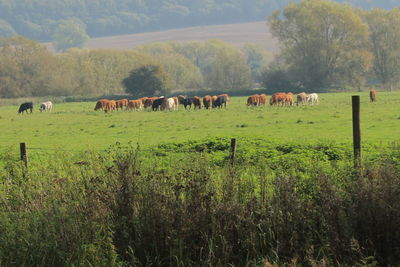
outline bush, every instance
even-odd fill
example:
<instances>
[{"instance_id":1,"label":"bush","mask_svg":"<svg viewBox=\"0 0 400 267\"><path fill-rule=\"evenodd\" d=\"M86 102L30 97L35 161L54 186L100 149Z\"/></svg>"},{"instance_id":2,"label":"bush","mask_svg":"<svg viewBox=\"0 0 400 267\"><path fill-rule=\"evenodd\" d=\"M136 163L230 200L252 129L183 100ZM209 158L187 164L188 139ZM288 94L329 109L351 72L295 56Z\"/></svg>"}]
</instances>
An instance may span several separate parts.
<instances>
[{"instance_id":1,"label":"bush","mask_svg":"<svg viewBox=\"0 0 400 267\"><path fill-rule=\"evenodd\" d=\"M400 262L400 196L399 153L396 148L380 152L380 157L370 157L361 172L354 172L351 159L346 149L338 145L306 147L301 145L283 145L268 143L263 140L246 140L244 145L239 147L235 166L230 165L228 156L229 146L228 139L213 139L206 142L199 141L177 144L168 144L146 151L123 147L112 148L105 154L85 153L76 158L85 158L87 165L77 165L75 156L53 155L51 161L31 161L28 177L24 178L12 154L3 155L4 168L0 169L0 265L94 265L98 266L151 265L261 265L269 263L279 265L291 264L304 265L357 265L368 264L395 265Z\"/></svg>"}]
</instances>

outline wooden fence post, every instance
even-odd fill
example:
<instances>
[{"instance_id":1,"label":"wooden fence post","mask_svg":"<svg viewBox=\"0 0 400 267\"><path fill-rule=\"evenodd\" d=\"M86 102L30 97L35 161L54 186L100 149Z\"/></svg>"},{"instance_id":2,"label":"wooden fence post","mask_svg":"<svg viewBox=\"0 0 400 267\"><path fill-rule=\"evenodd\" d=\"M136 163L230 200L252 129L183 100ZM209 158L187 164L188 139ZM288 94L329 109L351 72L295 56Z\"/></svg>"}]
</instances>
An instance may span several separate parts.
<instances>
[{"instance_id":1,"label":"wooden fence post","mask_svg":"<svg viewBox=\"0 0 400 267\"><path fill-rule=\"evenodd\" d=\"M24 166L23 167L23 177L25 178L27 173L28 167L28 161L26 149L26 143L20 143L20 160L23 161Z\"/></svg>"},{"instance_id":2,"label":"wooden fence post","mask_svg":"<svg viewBox=\"0 0 400 267\"><path fill-rule=\"evenodd\" d=\"M231 139L231 145L230 158L230 162L233 166L234 162L236 155L236 146L237 140L234 138Z\"/></svg>"},{"instance_id":3,"label":"wooden fence post","mask_svg":"<svg viewBox=\"0 0 400 267\"><path fill-rule=\"evenodd\" d=\"M353 130L353 138L354 158L354 164L355 168L360 168L361 166L361 137L360 116L360 96L352 96L352 110Z\"/></svg>"}]
</instances>

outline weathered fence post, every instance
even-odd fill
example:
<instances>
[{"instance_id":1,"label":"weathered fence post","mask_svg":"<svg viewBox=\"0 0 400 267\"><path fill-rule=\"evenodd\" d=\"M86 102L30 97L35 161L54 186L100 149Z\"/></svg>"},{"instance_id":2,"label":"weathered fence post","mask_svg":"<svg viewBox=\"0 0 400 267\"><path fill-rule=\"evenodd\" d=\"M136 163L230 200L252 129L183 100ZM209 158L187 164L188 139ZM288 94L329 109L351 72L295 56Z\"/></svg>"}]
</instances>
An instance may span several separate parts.
<instances>
[{"instance_id":1,"label":"weathered fence post","mask_svg":"<svg viewBox=\"0 0 400 267\"><path fill-rule=\"evenodd\" d=\"M25 178L28 168L28 161L26 149L26 143L20 143L20 160L23 161L24 166L23 171L23 175Z\"/></svg>"},{"instance_id":2,"label":"weathered fence post","mask_svg":"<svg viewBox=\"0 0 400 267\"><path fill-rule=\"evenodd\" d=\"M230 158L230 162L233 166L234 162L236 155L236 146L237 140L234 138L231 139L231 145Z\"/></svg>"},{"instance_id":3,"label":"weathered fence post","mask_svg":"<svg viewBox=\"0 0 400 267\"><path fill-rule=\"evenodd\" d=\"M352 96L352 110L353 130L353 138L354 158L354 164L355 168L360 168L361 166L361 137L360 116L360 96Z\"/></svg>"}]
</instances>

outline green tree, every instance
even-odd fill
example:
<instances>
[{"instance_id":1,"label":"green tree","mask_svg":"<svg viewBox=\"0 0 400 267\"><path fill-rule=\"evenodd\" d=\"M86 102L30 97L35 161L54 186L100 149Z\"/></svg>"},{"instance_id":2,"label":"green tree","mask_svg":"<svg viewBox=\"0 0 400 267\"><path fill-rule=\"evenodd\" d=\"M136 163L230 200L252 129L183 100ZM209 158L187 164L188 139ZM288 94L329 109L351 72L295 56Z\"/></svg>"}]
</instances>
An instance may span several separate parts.
<instances>
[{"instance_id":1,"label":"green tree","mask_svg":"<svg viewBox=\"0 0 400 267\"><path fill-rule=\"evenodd\" d=\"M234 90L247 89L252 86L251 81L251 72L250 68L246 63L244 54L240 50L231 48L233 49L222 49L218 51L213 63L211 65L210 70L207 74L205 78L207 82L209 87L213 89L226 90Z\"/></svg>"},{"instance_id":2,"label":"green tree","mask_svg":"<svg viewBox=\"0 0 400 267\"><path fill-rule=\"evenodd\" d=\"M64 21L58 25L58 26L55 30L53 35L54 45L57 51L64 51L69 48L78 47L83 47L88 40L89 40L89 36L87 34L85 30L85 26L81 21L74 19L71 19Z\"/></svg>"},{"instance_id":3,"label":"green tree","mask_svg":"<svg viewBox=\"0 0 400 267\"><path fill-rule=\"evenodd\" d=\"M160 66L156 65L146 65L131 71L128 77L123 79L122 83L126 90L126 92L136 97L144 96L148 96L168 93L170 89L170 82L168 77L164 71Z\"/></svg>"},{"instance_id":4,"label":"green tree","mask_svg":"<svg viewBox=\"0 0 400 267\"><path fill-rule=\"evenodd\" d=\"M318 89L336 86L344 86L348 84L359 86L363 80L359 76L367 73L371 58L368 54L368 28L361 18L350 5L342 4L324 0L303 0L302 2L289 4L282 13L278 11L268 18L273 36L277 37L283 46L282 54L289 66L289 70L292 76L292 80L297 81L306 88Z\"/></svg>"},{"instance_id":5,"label":"green tree","mask_svg":"<svg viewBox=\"0 0 400 267\"><path fill-rule=\"evenodd\" d=\"M158 65L162 66L163 70L167 73L170 78L171 84L171 89L182 91L190 89L198 89L202 88L203 84L203 77L201 72L199 68L194 65L190 60L179 54L175 53L171 53L169 54L162 54L154 55L153 58Z\"/></svg>"},{"instance_id":6,"label":"green tree","mask_svg":"<svg viewBox=\"0 0 400 267\"><path fill-rule=\"evenodd\" d=\"M385 87L392 88L395 84L400 82L400 10L398 9L389 10L389 11L381 9L374 9L363 14L369 27L370 48L374 56L374 60L373 69L376 76L383 84Z\"/></svg>"},{"instance_id":7,"label":"green tree","mask_svg":"<svg viewBox=\"0 0 400 267\"><path fill-rule=\"evenodd\" d=\"M251 70L252 77L254 82L260 82L261 80L261 75L263 71L267 68L268 64L271 60L271 57L262 46L255 44L246 44L244 48L244 52L246 57L246 62L249 66Z\"/></svg>"},{"instance_id":8,"label":"green tree","mask_svg":"<svg viewBox=\"0 0 400 267\"><path fill-rule=\"evenodd\" d=\"M45 46L21 36L0 39L0 97L44 96L50 94L53 77L53 70L56 63L55 57L49 52Z\"/></svg>"}]
</instances>

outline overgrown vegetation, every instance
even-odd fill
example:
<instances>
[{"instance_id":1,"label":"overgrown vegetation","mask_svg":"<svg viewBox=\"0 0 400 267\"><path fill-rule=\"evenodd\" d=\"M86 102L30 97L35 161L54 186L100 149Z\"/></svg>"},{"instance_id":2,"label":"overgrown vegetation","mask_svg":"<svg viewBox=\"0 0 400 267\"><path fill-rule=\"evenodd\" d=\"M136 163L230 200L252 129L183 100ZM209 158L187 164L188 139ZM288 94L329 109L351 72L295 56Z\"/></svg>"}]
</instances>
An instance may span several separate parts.
<instances>
[{"instance_id":1,"label":"overgrown vegetation","mask_svg":"<svg viewBox=\"0 0 400 267\"><path fill-rule=\"evenodd\" d=\"M229 146L225 138L208 142L184 143L161 146L152 151L143 151L132 148L111 148L105 153L84 153L76 157L66 154L53 154L51 160L31 161L28 176L23 178L17 156L9 153L3 155L4 166L0 171L0 265L70 265L127 266L161 265L186 266L210 265L214 266L239 265L333 265L395 265L399 263L400 183L399 168L400 152L395 146L381 151L376 159L368 156L361 173L353 171L350 150L339 146L307 146L264 142L267 153L259 153L259 145L248 143L247 152L240 149L235 165L231 166L228 161Z\"/></svg>"},{"instance_id":2,"label":"overgrown vegetation","mask_svg":"<svg viewBox=\"0 0 400 267\"><path fill-rule=\"evenodd\" d=\"M398 85L400 81L399 77L400 67L398 63L400 57L399 42L400 33L397 21L400 15L400 11L395 9L391 10L375 9L371 11L359 10L347 5L325 0L304 0L299 3L291 3L281 11L276 11L268 19L272 34L279 39L282 49L278 59L264 73L264 83L266 87L280 90L282 86L287 85L294 87L308 89L342 88L349 86L356 88L362 87L367 81L371 83L378 81L388 88L392 88Z\"/></svg>"},{"instance_id":3,"label":"overgrown vegetation","mask_svg":"<svg viewBox=\"0 0 400 267\"><path fill-rule=\"evenodd\" d=\"M255 60L246 61L247 55L251 52L253 57L259 55L259 60L263 62L266 55L254 47L248 52L243 52L239 49L221 41L193 42L185 44L176 43L154 44L143 46L135 50L91 50L73 49L61 54L53 54L46 50L45 46L22 37L0 39L0 97L4 98L38 96L95 96L126 93L121 82L128 77L131 71L150 65L162 68L169 81L168 89L186 91L211 88L219 90L237 90L251 88L251 71L250 66ZM134 91L134 97L153 92L148 92L149 88L142 88L140 92ZM265 66L260 63L256 66L252 66L253 72L259 72L261 67Z\"/></svg>"}]
</instances>

